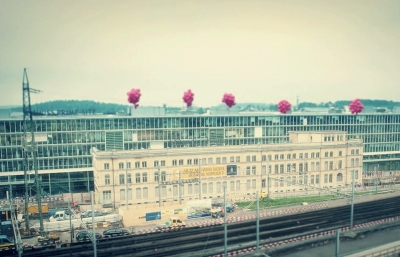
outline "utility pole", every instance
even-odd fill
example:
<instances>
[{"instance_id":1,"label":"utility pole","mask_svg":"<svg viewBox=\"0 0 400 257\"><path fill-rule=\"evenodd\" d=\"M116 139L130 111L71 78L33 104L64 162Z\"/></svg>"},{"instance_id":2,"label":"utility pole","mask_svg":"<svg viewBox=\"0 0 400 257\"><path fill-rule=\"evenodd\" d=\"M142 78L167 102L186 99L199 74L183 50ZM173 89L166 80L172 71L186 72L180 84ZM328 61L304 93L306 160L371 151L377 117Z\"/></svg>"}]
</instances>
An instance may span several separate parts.
<instances>
[{"instance_id":1,"label":"utility pole","mask_svg":"<svg viewBox=\"0 0 400 257\"><path fill-rule=\"evenodd\" d=\"M258 255L260 254L260 250L259 247L260 243L259 230L259 193L257 190L256 195L257 208L256 213L256 251Z\"/></svg>"},{"instance_id":2,"label":"utility pole","mask_svg":"<svg viewBox=\"0 0 400 257\"><path fill-rule=\"evenodd\" d=\"M126 206L127 210L129 209L128 204L128 163L127 160L125 164L126 166L126 177L125 175L126 179Z\"/></svg>"},{"instance_id":3,"label":"utility pole","mask_svg":"<svg viewBox=\"0 0 400 257\"><path fill-rule=\"evenodd\" d=\"M354 172L354 168L352 171L352 186L351 203L351 209L350 226L350 233L352 233L353 229L353 223L354 207L354 183L355 185L354 178L355 180Z\"/></svg>"},{"instance_id":4,"label":"utility pole","mask_svg":"<svg viewBox=\"0 0 400 257\"><path fill-rule=\"evenodd\" d=\"M339 252L340 236L340 229L336 229L336 246L335 257L339 257Z\"/></svg>"},{"instance_id":5,"label":"utility pole","mask_svg":"<svg viewBox=\"0 0 400 257\"><path fill-rule=\"evenodd\" d=\"M70 225L70 243L72 243L73 239L72 221L72 216L71 203L71 199L68 199L68 209L70 213L69 217Z\"/></svg>"},{"instance_id":6,"label":"utility pole","mask_svg":"<svg viewBox=\"0 0 400 257\"><path fill-rule=\"evenodd\" d=\"M229 256L227 254L227 223L226 219L227 215L226 200L226 188L224 185L224 255L225 257Z\"/></svg>"},{"instance_id":7,"label":"utility pole","mask_svg":"<svg viewBox=\"0 0 400 257\"><path fill-rule=\"evenodd\" d=\"M178 171L178 184L179 190L178 188L179 192L179 203L181 206L182 202L181 189L181 174L179 170Z\"/></svg>"},{"instance_id":8,"label":"utility pole","mask_svg":"<svg viewBox=\"0 0 400 257\"><path fill-rule=\"evenodd\" d=\"M161 207L161 177L160 168L158 165L158 178L159 194L159 207Z\"/></svg>"},{"instance_id":9,"label":"utility pole","mask_svg":"<svg viewBox=\"0 0 400 257\"><path fill-rule=\"evenodd\" d=\"M199 179L199 200L201 200L201 194L202 196L201 191L201 166L200 162L201 160L200 158L198 159L199 169L198 173Z\"/></svg>"},{"instance_id":10,"label":"utility pole","mask_svg":"<svg viewBox=\"0 0 400 257\"><path fill-rule=\"evenodd\" d=\"M25 67L23 75L22 89L23 103L23 138L22 142L23 152L24 183L25 187L25 220L26 230L30 233L29 222L29 218L28 205L29 201L28 192L28 172L32 167L35 173L36 193L40 227L39 229L42 236L44 232L42 211L41 200L41 190L39 176L38 172L37 153L37 146L35 140L35 132L36 128L33 120L31 106L30 93L39 93L42 91L30 88L29 83L27 72Z\"/></svg>"},{"instance_id":11,"label":"utility pole","mask_svg":"<svg viewBox=\"0 0 400 257\"><path fill-rule=\"evenodd\" d=\"M94 206L94 195L93 191L90 191L91 198L91 202L92 220L92 239L94 255L92 256L97 257L97 242L95 226Z\"/></svg>"}]
</instances>

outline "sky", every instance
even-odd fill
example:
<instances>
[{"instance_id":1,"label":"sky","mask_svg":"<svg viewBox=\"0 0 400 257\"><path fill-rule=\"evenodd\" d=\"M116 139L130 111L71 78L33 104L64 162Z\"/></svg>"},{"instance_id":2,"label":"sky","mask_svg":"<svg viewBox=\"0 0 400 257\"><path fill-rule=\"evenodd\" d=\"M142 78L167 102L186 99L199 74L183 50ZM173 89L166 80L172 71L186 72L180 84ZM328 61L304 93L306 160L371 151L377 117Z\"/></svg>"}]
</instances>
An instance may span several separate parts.
<instances>
[{"instance_id":1,"label":"sky","mask_svg":"<svg viewBox=\"0 0 400 257\"><path fill-rule=\"evenodd\" d=\"M140 88L142 93L139 105L156 105L183 106L182 95L190 88L194 93L194 106L212 106L220 104L224 93L232 93L238 102L276 103L283 99L295 103L297 95L301 102L323 102L359 98L399 100L400 88L400 1L396 0L238 0L116 0L77 0L41 1L0 0L0 105L22 105L22 81L23 69L27 68L30 87L41 90L42 94L32 94L32 103L56 100L88 100L126 104L128 99L126 93L132 88Z\"/></svg>"}]
</instances>

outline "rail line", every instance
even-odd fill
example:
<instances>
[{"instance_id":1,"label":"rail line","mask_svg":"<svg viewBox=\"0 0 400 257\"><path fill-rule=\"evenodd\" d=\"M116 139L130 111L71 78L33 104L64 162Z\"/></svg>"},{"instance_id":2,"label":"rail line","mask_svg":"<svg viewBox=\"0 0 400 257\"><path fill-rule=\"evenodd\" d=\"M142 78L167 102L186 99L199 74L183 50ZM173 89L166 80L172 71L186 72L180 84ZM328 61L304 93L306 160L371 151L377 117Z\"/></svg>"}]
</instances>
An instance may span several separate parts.
<instances>
[{"instance_id":1,"label":"rail line","mask_svg":"<svg viewBox=\"0 0 400 257\"><path fill-rule=\"evenodd\" d=\"M134 254L136 256L169 256L187 252L200 251L208 248L219 247L223 246L223 226L218 225L209 227L195 227L169 232L129 236L101 240L97 245L97 256L126 256ZM291 237L296 234L307 233L317 230L335 228L349 224L350 205L340 207L278 217L269 217L260 219L260 239ZM377 201L356 204L354 211L354 225L382 218L391 217L400 214L400 196ZM251 241L255 242L255 233L256 227L254 221L244 221L228 224L228 246ZM89 256L93 254L92 243L77 243L68 248L57 249L57 257L72 256ZM33 257L38 256L46 257L55 255L55 251L42 250L37 252L26 251L22 256L29 256Z\"/></svg>"}]
</instances>

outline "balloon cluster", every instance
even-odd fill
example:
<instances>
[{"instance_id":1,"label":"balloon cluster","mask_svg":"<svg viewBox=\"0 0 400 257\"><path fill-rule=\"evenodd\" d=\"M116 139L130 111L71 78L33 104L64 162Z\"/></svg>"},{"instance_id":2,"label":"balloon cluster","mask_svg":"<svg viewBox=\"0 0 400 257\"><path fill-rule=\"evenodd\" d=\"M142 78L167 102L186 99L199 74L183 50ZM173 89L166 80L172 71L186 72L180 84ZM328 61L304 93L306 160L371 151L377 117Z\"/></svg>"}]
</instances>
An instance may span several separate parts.
<instances>
[{"instance_id":1,"label":"balloon cluster","mask_svg":"<svg viewBox=\"0 0 400 257\"><path fill-rule=\"evenodd\" d=\"M356 100L351 101L349 107L350 110L352 114L356 114L361 113L364 107L361 103L359 99L354 99Z\"/></svg>"},{"instance_id":2,"label":"balloon cluster","mask_svg":"<svg viewBox=\"0 0 400 257\"><path fill-rule=\"evenodd\" d=\"M132 104L134 104L135 109L139 106L138 102L139 102L141 96L140 89L135 89L133 88L132 90L127 93L128 97L128 102Z\"/></svg>"},{"instance_id":3,"label":"balloon cluster","mask_svg":"<svg viewBox=\"0 0 400 257\"><path fill-rule=\"evenodd\" d=\"M287 100L283 100L278 103L278 108L281 113L285 114L291 109L291 105Z\"/></svg>"},{"instance_id":4,"label":"balloon cluster","mask_svg":"<svg viewBox=\"0 0 400 257\"><path fill-rule=\"evenodd\" d=\"M194 92L193 94L191 90L186 91L188 92L184 92L183 98L182 98L185 103L186 103L187 107L190 107L191 106L194 99Z\"/></svg>"},{"instance_id":5,"label":"balloon cluster","mask_svg":"<svg viewBox=\"0 0 400 257\"><path fill-rule=\"evenodd\" d=\"M222 102L224 102L230 109L233 105L237 104L235 102L235 97L234 95L225 93L223 97Z\"/></svg>"}]
</instances>

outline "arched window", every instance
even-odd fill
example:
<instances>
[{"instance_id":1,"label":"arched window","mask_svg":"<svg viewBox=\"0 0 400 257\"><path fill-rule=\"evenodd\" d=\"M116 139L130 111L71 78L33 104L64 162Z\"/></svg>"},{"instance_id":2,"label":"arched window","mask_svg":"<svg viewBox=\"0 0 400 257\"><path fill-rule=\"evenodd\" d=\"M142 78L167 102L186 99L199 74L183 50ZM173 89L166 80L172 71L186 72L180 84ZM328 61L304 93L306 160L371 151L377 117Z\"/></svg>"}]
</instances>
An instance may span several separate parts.
<instances>
[{"instance_id":1,"label":"arched window","mask_svg":"<svg viewBox=\"0 0 400 257\"><path fill-rule=\"evenodd\" d=\"M343 177L342 173L338 173L337 176L337 182L342 182L343 181Z\"/></svg>"}]
</instances>

